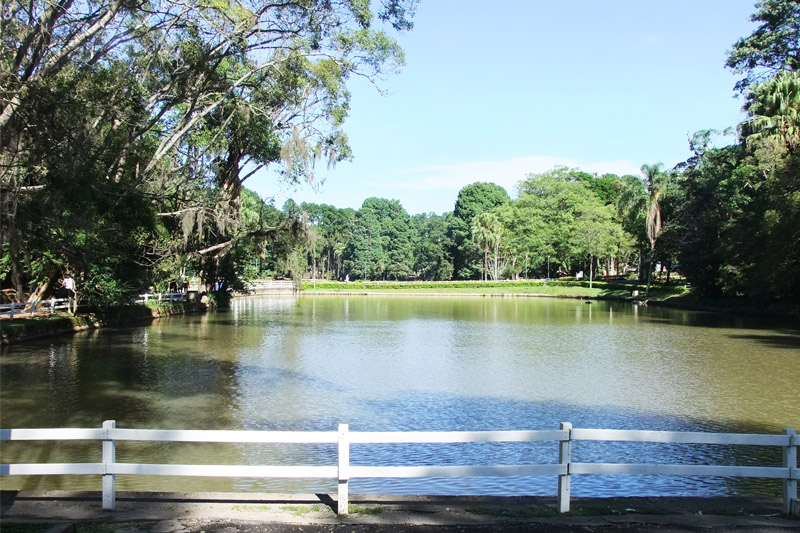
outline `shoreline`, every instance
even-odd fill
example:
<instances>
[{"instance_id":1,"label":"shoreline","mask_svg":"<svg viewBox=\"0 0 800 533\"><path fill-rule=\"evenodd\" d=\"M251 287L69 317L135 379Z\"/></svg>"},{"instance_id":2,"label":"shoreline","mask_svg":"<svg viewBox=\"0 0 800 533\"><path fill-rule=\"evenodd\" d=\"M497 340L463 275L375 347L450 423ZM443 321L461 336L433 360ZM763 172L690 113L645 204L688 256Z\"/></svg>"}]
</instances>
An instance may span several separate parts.
<instances>
[{"instance_id":1,"label":"shoreline","mask_svg":"<svg viewBox=\"0 0 800 533\"><path fill-rule=\"evenodd\" d=\"M621 302L642 305L650 305L681 310L738 315L751 317L774 318L797 321L796 325L800 328L800 309L792 309L776 310L762 307L746 308L731 306L727 306L709 301L705 303L682 301L680 296L668 297L664 299L646 299L639 297L612 295L589 295L510 292L428 292L413 289L405 290L401 289L389 290L371 289L351 290L330 290L326 289L312 290L304 289L299 292L300 295L353 296L389 296L464 297L530 298L573 299L580 300Z\"/></svg>"},{"instance_id":2,"label":"shoreline","mask_svg":"<svg viewBox=\"0 0 800 533\"><path fill-rule=\"evenodd\" d=\"M0 345L5 346L31 340L76 333L83 331L121 327L147 321L152 321L162 318L206 311L205 307L192 303L181 304L177 303L170 303L152 307L141 305L137 305L119 309L117 313L109 317L99 317L91 313L85 314L28 318L21 318L13 320L0 320Z\"/></svg>"},{"instance_id":3,"label":"shoreline","mask_svg":"<svg viewBox=\"0 0 800 533\"><path fill-rule=\"evenodd\" d=\"M713 301L687 301L678 296L671 296L661 299L657 297L648 299L637 296L625 296L618 294L598 295L501 291L493 292L474 290L440 292L421 289L359 289L349 290L307 289L292 292L291 296L342 296L373 297L378 296L437 297L514 298L539 298L584 300L588 303L595 301L604 301L626 303L634 305L649 305L681 310L744 316L752 318L775 319L788 322L790 327L800 328L800 309L787 309L777 310L761 306L744 308L741 303L727 306ZM115 317L102 319L92 314L81 314L72 316L21 318L14 321L0 320L0 345L5 346L27 341L97 329L120 327L162 318L207 311L207 307L197 304L186 304L170 303L154 307L139 305L121 309ZM271 294L236 294L233 298L249 298L267 296ZM7 324L13 325L14 331L9 335ZM290 296L283 293L272 293L271 295Z\"/></svg>"}]
</instances>

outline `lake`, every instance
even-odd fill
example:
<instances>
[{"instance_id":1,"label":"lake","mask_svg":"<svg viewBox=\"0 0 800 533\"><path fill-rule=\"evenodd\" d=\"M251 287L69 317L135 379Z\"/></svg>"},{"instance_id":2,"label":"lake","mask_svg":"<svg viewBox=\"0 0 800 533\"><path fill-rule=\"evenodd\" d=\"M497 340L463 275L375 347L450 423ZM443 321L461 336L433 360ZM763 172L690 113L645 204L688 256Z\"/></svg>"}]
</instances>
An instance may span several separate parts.
<instances>
[{"instance_id":1,"label":"lake","mask_svg":"<svg viewBox=\"0 0 800 533\"><path fill-rule=\"evenodd\" d=\"M98 427L109 418L126 428L284 430L336 430L338 423L348 423L353 431L557 429L561 421L592 428L778 433L785 427L800 429L800 333L793 323L619 303L547 298L386 296L251 297L235 299L230 310L158 320L147 326L97 331L4 347L0 359L0 427ZM119 443L118 461L230 464L335 464L336 451L332 446ZM352 449L353 464L417 465L434 464L530 464L557 461L557 443L385 446ZM575 443L574 461L655 462L780 465L779 451L726 446L631 443ZM574 496L780 494L779 481L639 476L572 476ZM353 480L351 493L435 494L556 494L555 477L513 477L480 479ZM335 482L295 480L164 478L119 476L118 490L335 492ZM41 443L3 443L2 462L99 461L98 443L68 442L57 449ZM3 488L99 490L96 477L4 477Z\"/></svg>"}]
</instances>

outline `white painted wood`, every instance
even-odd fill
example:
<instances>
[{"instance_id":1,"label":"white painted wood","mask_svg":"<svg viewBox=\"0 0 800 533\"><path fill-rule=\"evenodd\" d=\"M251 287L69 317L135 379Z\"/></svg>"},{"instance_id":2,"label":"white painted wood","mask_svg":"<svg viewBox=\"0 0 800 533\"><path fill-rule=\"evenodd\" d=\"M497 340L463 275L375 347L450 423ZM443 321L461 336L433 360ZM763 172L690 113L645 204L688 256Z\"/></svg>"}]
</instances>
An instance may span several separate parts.
<instances>
[{"instance_id":1,"label":"white painted wood","mask_svg":"<svg viewBox=\"0 0 800 533\"><path fill-rule=\"evenodd\" d=\"M56 440L99 440L104 438L105 434L104 430L97 428L46 428L44 429L4 429L0 430L0 441L5 441Z\"/></svg>"},{"instance_id":2,"label":"white painted wood","mask_svg":"<svg viewBox=\"0 0 800 533\"><path fill-rule=\"evenodd\" d=\"M139 441L182 442L251 443L274 444L319 444L323 443L336 444L338 437L336 432L317 432L261 431L194 430L154 430L132 429L115 429L109 434L114 440Z\"/></svg>"},{"instance_id":3,"label":"white painted wood","mask_svg":"<svg viewBox=\"0 0 800 533\"><path fill-rule=\"evenodd\" d=\"M115 500L116 480L114 474L109 472L116 460L116 448L115 441L111 440L107 437L102 442L102 459L105 471L102 477L102 508L105 510L115 510ZM103 430L108 434L116 425L116 421L110 420L103 423Z\"/></svg>"},{"instance_id":4,"label":"white painted wood","mask_svg":"<svg viewBox=\"0 0 800 533\"><path fill-rule=\"evenodd\" d=\"M17 310L21 310L21 314L27 311L33 316L36 312L36 308L41 305L46 306L50 306L51 315L56 309L68 309L72 306L68 303L64 305L56 305L56 303L65 302L70 302L72 298L65 298L59 299L51 298L50 300L40 301L22 302L18 303L14 302L7 304L0 304L0 315L5 314L9 314L9 318L13 320Z\"/></svg>"},{"instance_id":5,"label":"white painted wood","mask_svg":"<svg viewBox=\"0 0 800 533\"><path fill-rule=\"evenodd\" d=\"M561 422L560 429L568 433L567 440L562 440L559 444L559 463L563 466L565 471L559 475L558 481L557 498L560 513L564 513L568 512L570 508L571 488L571 480L570 478L571 470L570 466L572 461L572 435L573 431L572 424L567 422Z\"/></svg>"},{"instance_id":6,"label":"white painted wood","mask_svg":"<svg viewBox=\"0 0 800 533\"><path fill-rule=\"evenodd\" d=\"M354 465L350 467L350 474L352 478L407 478L430 477L499 477L545 475L559 475L566 471L566 467L558 464L546 464L544 465L505 465L483 466L394 466L390 467L380 466L358 466Z\"/></svg>"},{"instance_id":7,"label":"white painted wood","mask_svg":"<svg viewBox=\"0 0 800 533\"><path fill-rule=\"evenodd\" d=\"M390 478L552 475L559 477L559 507L562 512L569 511L570 474L672 475L681 476L749 477L782 479L784 483L784 502L787 509L797 497L797 479L800 475L797 465L798 436L794 430L786 430L781 435L721 434L686 432L586 429L573 429L570 423L562 423L559 431L433 432L350 432L346 424L340 425L337 432L278 432L120 429L111 421L106 421L101 429L67 428L23 429L0 429L0 440L101 440L103 444L102 463L60 463L0 465L0 475L48 475L101 474L103 479L103 505L110 510L114 505L114 476L122 474L215 477L261 477L338 479L339 485L339 513L347 515L349 500L349 479L360 477L386 477ZM116 463L115 444L117 440L172 442L208 442L298 444L338 444L338 464L329 466L199 465ZM542 465L360 466L350 464L350 444L523 442L556 441L559 445L559 463ZM784 467L642 464L573 463L571 455L574 440L620 441L738 445L783 446Z\"/></svg>"},{"instance_id":8,"label":"white painted wood","mask_svg":"<svg viewBox=\"0 0 800 533\"><path fill-rule=\"evenodd\" d=\"M788 514L792 512L792 501L798 499L798 484L796 472L798 466L797 455L798 445L790 445L783 448L782 453L782 465L786 468L790 470L790 479L784 479L782 488L784 507L784 512ZM789 436L790 442L794 442L797 435L796 430L788 428L783 430L783 434Z\"/></svg>"},{"instance_id":9,"label":"white painted wood","mask_svg":"<svg viewBox=\"0 0 800 533\"><path fill-rule=\"evenodd\" d=\"M570 470L571 474L600 474L647 475L701 476L722 477L752 477L781 479L787 477L789 473L788 469L780 467L734 466L698 465L639 464L598 463L570 463Z\"/></svg>"},{"instance_id":10,"label":"white painted wood","mask_svg":"<svg viewBox=\"0 0 800 533\"><path fill-rule=\"evenodd\" d=\"M0 465L0 473L3 475L99 475L104 473L103 463L33 463L31 464L6 464Z\"/></svg>"},{"instance_id":11,"label":"white painted wood","mask_svg":"<svg viewBox=\"0 0 800 533\"><path fill-rule=\"evenodd\" d=\"M572 433L572 440L616 441L639 442L684 443L707 444L746 445L771 446L787 446L790 440L788 436L781 435L744 434L689 432L661 431L627 430L590 429L574 429Z\"/></svg>"},{"instance_id":12,"label":"white painted wood","mask_svg":"<svg viewBox=\"0 0 800 533\"><path fill-rule=\"evenodd\" d=\"M251 465L201 465L167 464L116 463L108 466L108 472L119 475L152 475L194 477L226 477L249 478L306 478L337 479L338 471L337 466L273 466Z\"/></svg>"},{"instance_id":13,"label":"white painted wood","mask_svg":"<svg viewBox=\"0 0 800 533\"><path fill-rule=\"evenodd\" d=\"M385 444L402 443L466 443L489 442L527 442L564 440L568 438L568 432L557 430L540 430L536 431L507 431L443 432L350 432L350 442L354 444L377 443Z\"/></svg>"},{"instance_id":14,"label":"white painted wood","mask_svg":"<svg viewBox=\"0 0 800 533\"><path fill-rule=\"evenodd\" d=\"M350 461L349 428L348 424L340 424L338 428L338 471L337 512L340 516L349 514L349 495Z\"/></svg>"}]
</instances>

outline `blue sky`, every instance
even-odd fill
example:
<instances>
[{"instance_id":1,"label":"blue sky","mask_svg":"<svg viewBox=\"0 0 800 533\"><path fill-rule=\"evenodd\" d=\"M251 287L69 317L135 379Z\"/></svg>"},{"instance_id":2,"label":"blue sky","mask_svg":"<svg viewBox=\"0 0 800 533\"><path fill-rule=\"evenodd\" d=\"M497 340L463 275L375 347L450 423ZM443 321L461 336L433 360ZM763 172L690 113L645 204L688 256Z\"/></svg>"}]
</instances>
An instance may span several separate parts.
<instances>
[{"instance_id":1,"label":"blue sky","mask_svg":"<svg viewBox=\"0 0 800 533\"><path fill-rule=\"evenodd\" d=\"M263 171L244 184L280 206L288 199L357 208L370 196L398 199L410 214L451 211L460 188L477 180L502 184L514 198L516 183L532 172L541 172L560 164L592 172L637 173L642 164L661 162L669 168L690 157L686 136L701 129L724 129L742 122L742 100L731 90L738 76L724 67L727 52L738 38L749 35L756 26L748 19L755 10L753 0L505 0L497 3L472 0L421 0L412 31L397 36L406 53L406 66L380 83L384 96L362 79L351 80L352 110L345 124L355 159L316 173L323 183L316 188L286 186L273 171Z\"/></svg>"}]
</instances>

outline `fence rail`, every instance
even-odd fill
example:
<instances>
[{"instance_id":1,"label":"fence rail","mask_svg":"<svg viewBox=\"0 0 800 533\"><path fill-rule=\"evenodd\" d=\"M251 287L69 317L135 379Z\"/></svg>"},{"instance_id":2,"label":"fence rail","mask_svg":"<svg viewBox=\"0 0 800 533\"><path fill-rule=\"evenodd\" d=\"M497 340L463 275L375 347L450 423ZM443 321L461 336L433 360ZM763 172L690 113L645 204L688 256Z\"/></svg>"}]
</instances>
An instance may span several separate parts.
<instances>
[{"instance_id":1,"label":"fence rail","mask_svg":"<svg viewBox=\"0 0 800 533\"><path fill-rule=\"evenodd\" d=\"M180 292L172 292L170 293L148 293L139 295L133 303L142 303L147 304L149 300L164 301L168 302L179 301L186 301L186 293Z\"/></svg>"},{"instance_id":2,"label":"fence rail","mask_svg":"<svg viewBox=\"0 0 800 533\"><path fill-rule=\"evenodd\" d=\"M795 430L787 428L781 435L591 429L575 429L568 423L562 423L559 430L450 432L351 432L347 424L340 425L337 431L289 432L285 431L161 430L116 428L116 421L106 421L101 428L0 429L0 441L49 441L98 440L102 442L101 463L56 463L0 464L0 476L21 475L102 475L103 509L115 509L115 475L134 475L224 477L304 478L334 479L338 481L338 513L348 514L349 482L351 478L389 478L503 476L558 476L558 503L560 512L568 512L570 507L570 481L572 475L612 474L617 475L660 475L764 478L783 480L784 511L790 513L793 500L797 500L797 482L800 477L797 461L797 450L800 440ZM199 465L122 463L116 461L116 441L288 444L337 444L338 460L336 465ZM350 461L350 445L425 443L540 442L558 442L559 462L550 464L461 466L374 466L352 465ZM581 463L572 461L572 444L577 441L606 441L738 445L778 447L782 449L782 466L735 466L676 464Z\"/></svg>"},{"instance_id":3,"label":"fence rail","mask_svg":"<svg viewBox=\"0 0 800 533\"><path fill-rule=\"evenodd\" d=\"M254 280L245 284L245 287L248 292L257 293L276 292L280 293L287 292L295 292L295 283L290 280Z\"/></svg>"},{"instance_id":4,"label":"fence rail","mask_svg":"<svg viewBox=\"0 0 800 533\"><path fill-rule=\"evenodd\" d=\"M72 303L73 299L71 298L52 298L48 300L23 302L16 302L0 304L0 315L9 315L9 318L13 320L17 315L28 313L32 316L38 311L43 311L53 314L58 310L68 310L72 308Z\"/></svg>"}]
</instances>

